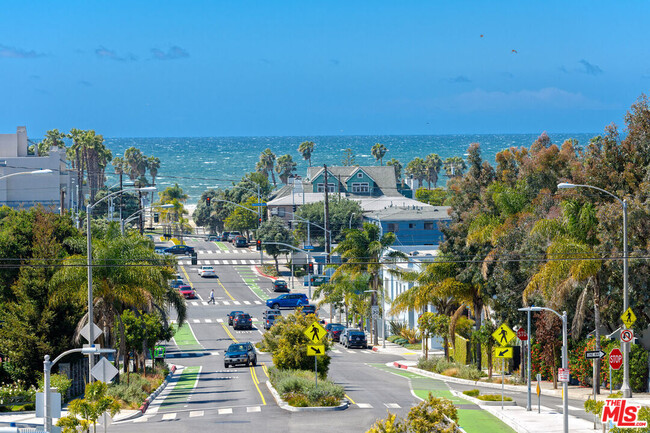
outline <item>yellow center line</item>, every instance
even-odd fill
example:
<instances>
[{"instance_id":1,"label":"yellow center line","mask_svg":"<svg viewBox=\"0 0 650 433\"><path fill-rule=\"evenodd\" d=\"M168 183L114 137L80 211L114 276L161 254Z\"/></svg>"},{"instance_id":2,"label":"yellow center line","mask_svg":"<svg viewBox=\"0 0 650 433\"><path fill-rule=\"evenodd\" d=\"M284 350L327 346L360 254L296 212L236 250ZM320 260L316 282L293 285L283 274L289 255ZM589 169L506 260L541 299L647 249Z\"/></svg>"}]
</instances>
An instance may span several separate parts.
<instances>
[{"instance_id":1,"label":"yellow center line","mask_svg":"<svg viewBox=\"0 0 650 433\"><path fill-rule=\"evenodd\" d=\"M233 335L224 323L221 323L221 324L223 328L231 339L236 343L238 343L238 341Z\"/></svg>"},{"instance_id":2,"label":"yellow center line","mask_svg":"<svg viewBox=\"0 0 650 433\"><path fill-rule=\"evenodd\" d=\"M263 362L262 367L263 371L267 377L268 379L269 377L268 370L265 364Z\"/></svg>"},{"instance_id":3,"label":"yellow center line","mask_svg":"<svg viewBox=\"0 0 650 433\"><path fill-rule=\"evenodd\" d=\"M225 292L230 298L230 299L234 301L235 299L227 290L223 285L219 279L218 281L219 285L223 288Z\"/></svg>"},{"instance_id":4,"label":"yellow center line","mask_svg":"<svg viewBox=\"0 0 650 433\"><path fill-rule=\"evenodd\" d=\"M258 385L259 383L257 376L253 367L249 367L250 369L251 374L254 383L262 400L262 404L265 405L266 405L266 403L263 395Z\"/></svg>"},{"instance_id":5,"label":"yellow center line","mask_svg":"<svg viewBox=\"0 0 650 433\"><path fill-rule=\"evenodd\" d=\"M350 396L346 394L344 394L347 399L353 404L356 404L354 400L350 398Z\"/></svg>"},{"instance_id":6,"label":"yellow center line","mask_svg":"<svg viewBox=\"0 0 650 433\"><path fill-rule=\"evenodd\" d=\"M186 283L192 287L193 289L193 285L190 279L188 274L183 266L181 265L180 267L186 278L188 283Z\"/></svg>"}]
</instances>

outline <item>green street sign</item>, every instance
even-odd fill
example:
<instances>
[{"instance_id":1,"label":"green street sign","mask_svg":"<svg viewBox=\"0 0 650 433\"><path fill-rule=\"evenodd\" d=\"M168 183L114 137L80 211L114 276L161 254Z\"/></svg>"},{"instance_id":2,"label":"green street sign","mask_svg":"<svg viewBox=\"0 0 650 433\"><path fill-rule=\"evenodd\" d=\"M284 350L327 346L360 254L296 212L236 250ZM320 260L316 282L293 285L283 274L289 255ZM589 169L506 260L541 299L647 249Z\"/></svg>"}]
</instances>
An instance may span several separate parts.
<instances>
[{"instance_id":1,"label":"green street sign","mask_svg":"<svg viewBox=\"0 0 650 433\"><path fill-rule=\"evenodd\" d=\"M155 346L154 351L154 358L164 358L165 356L165 350L166 350L165 346Z\"/></svg>"}]
</instances>

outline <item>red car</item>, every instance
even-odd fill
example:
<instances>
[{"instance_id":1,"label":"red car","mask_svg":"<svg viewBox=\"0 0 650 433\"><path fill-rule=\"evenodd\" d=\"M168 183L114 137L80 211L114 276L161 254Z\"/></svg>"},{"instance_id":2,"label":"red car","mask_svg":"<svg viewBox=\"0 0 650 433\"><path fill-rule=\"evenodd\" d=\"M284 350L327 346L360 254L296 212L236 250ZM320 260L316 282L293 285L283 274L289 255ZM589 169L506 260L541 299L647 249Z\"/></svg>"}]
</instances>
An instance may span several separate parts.
<instances>
[{"instance_id":1,"label":"red car","mask_svg":"<svg viewBox=\"0 0 650 433\"><path fill-rule=\"evenodd\" d=\"M179 285L178 289L181 295L183 295L185 299L195 299L196 297L196 293L194 289L191 286L187 285Z\"/></svg>"}]
</instances>

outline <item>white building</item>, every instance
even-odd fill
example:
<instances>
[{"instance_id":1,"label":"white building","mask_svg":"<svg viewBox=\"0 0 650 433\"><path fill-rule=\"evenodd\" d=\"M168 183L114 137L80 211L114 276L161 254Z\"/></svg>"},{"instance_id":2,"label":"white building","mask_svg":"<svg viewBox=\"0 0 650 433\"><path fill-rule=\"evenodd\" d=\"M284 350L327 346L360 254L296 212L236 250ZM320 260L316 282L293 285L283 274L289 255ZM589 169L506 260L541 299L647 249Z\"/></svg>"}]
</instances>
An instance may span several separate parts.
<instances>
[{"instance_id":1,"label":"white building","mask_svg":"<svg viewBox=\"0 0 650 433\"><path fill-rule=\"evenodd\" d=\"M73 203L74 194L69 194L72 190L72 177L66 167L66 159L65 150L53 147L47 156L28 155L28 136L24 126L19 126L15 134L0 134L0 206L4 205L14 208L28 208L40 204L57 212L62 209L69 209ZM52 173L40 174L26 174L33 171L50 169ZM25 174L4 177L16 173L27 173Z\"/></svg>"}]
</instances>

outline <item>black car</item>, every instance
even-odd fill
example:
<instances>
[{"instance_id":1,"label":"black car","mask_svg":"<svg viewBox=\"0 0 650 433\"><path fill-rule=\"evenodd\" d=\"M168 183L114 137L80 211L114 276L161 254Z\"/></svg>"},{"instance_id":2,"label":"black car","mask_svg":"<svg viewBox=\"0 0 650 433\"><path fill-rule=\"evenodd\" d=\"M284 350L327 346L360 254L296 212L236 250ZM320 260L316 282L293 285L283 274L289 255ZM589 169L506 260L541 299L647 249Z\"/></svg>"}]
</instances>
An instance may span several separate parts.
<instances>
[{"instance_id":1,"label":"black car","mask_svg":"<svg viewBox=\"0 0 650 433\"><path fill-rule=\"evenodd\" d=\"M273 288L274 292L285 292L289 293L290 291L286 281L284 280L279 279L274 281L274 283Z\"/></svg>"},{"instance_id":2,"label":"black car","mask_svg":"<svg viewBox=\"0 0 650 433\"><path fill-rule=\"evenodd\" d=\"M325 328L328 332L328 334L329 338L333 341L339 341L342 332L345 328L345 326L339 323L330 323L325 326Z\"/></svg>"},{"instance_id":3,"label":"black car","mask_svg":"<svg viewBox=\"0 0 650 433\"><path fill-rule=\"evenodd\" d=\"M211 242L214 241L220 241L221 239L221 237L220 236L215 234L216 235L209 235L207 239L207 241Z\"/></svg>"},{"instance_id":4,"label":"black car","mask_svg":"<svg viewBox=\"0 0 650 433\"><path fill-rule=\"evenodd\" d=\"M248 246L248 242L246 238L242 236L237 236L239 237L235 238L234 243L235 247L239 248Z\"/></svg>"},{"instance_id":5,"label":"black car","mask_svg":"<svg viewBox=\"0 0 650 433\"><path fill-rule=\"evenodd\" d=\"M229 236L230 232L225 231L223 232L222 232L220 240L223 241L227 241Z\"/></svg>"},{"instance_id":6,"label":"black car","mask_svg":"<svg viewBox=\"0 0 650 433\"><path fill-rule=\"evenodd\" d=\"M253 329L252 320L251 316L248 314L244 313L236 315L233 319L233 329Z\"/></svg>"},{"instance_id":7,"label":"black car","mask_svg":"<svg viewBox=\"0 0 650 433\"><path fill-rule=\"evenodd\" d=\"M174 245L174 246L164 249L164 252L170 254L181 254L190 255L194 253L194 247L192 247L185 245Z\"/></svg>"},{"instance_id":8,"label":"black car","mask_svg":"<svg viewBox=\"0 0 650 433\"><path fill-rule=\"evenodd\" d=\"M224 357L224 367L227 368L232 365L243 364L247 366L251 365L256 366L257 362L257 357L255 349L252 343L248 342L240 343L231 344L226 351Z\"/></svg>"},{"instance_id":9,"label":"black car","mask_svg":"<svg viewBox=\"0 0 650 433\"><path fill-rule=\"evenodd\" d=\"M233 325L233 320L236 315L243 314L243 311L238 311L231 311L228 316L228 325Z\"/></svg>"},{"instance_id":10,"label":"black car","mask_svg":"<svg viewBox=\"0 0 650 433\"><path fill-rule=\"evenodd\" d=\"M343 344L348 348L354 347L367 348L367 341L365 333L363 331L355 329L349 329L345 334L344 340Z\"/></svg>"}]
</instances>

